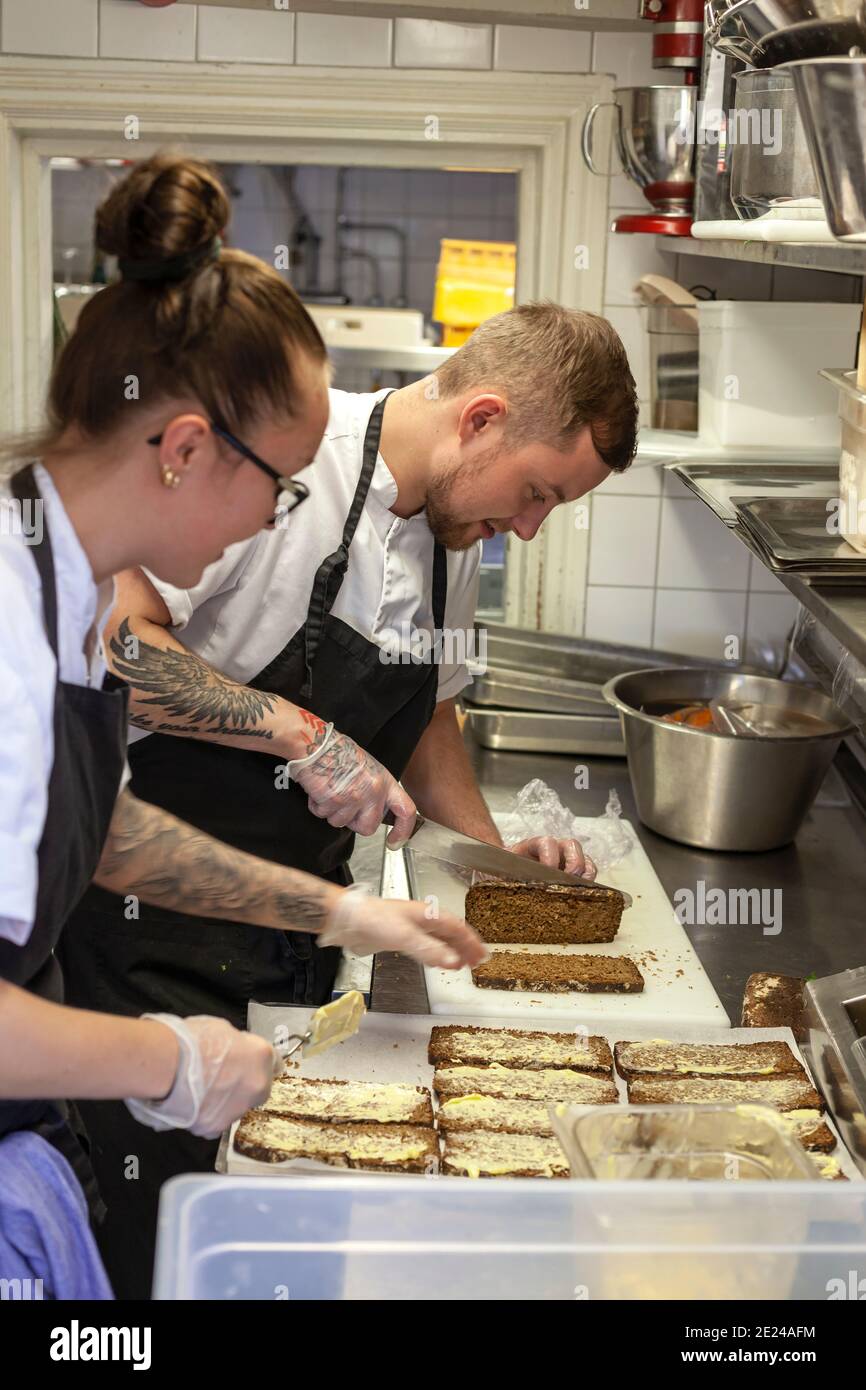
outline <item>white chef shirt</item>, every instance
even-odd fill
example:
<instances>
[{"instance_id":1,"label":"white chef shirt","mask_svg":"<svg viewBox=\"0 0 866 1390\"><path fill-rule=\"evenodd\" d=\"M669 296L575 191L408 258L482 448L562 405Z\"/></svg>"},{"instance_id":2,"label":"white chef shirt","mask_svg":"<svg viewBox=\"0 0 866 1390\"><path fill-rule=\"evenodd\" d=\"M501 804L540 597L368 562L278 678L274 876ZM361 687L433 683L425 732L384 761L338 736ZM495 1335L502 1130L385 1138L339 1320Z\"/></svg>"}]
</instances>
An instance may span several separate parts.
<instances>
[{"instance_id":1,"label":"white chef shirt","mask_svg":"<svg viewBox=\"0 0 866 1390\"><path fill-rule=\"evenodd\" d=\"M11 494L8 476L0 480L0 750L0 935L20 946L27 941L34 922L38 883L38 847L43 833L54 754L53 715L57 665L44 630L41 586L35 560L19 519L32 528L40 524L39 512L19 509ZM96 586L89 563L49 474L37 463L34 472L44 503L40 520L50 533L56 580L60 679L70 683L100 689L106 668L100 639L88 638L93 628L98 632L113 603L114 581Z\"/></svg>"},{"instance_id":2,"label":"white chef shirt","mask_svg":"<svg viewBox=\"0 0 866 1390\"><path fill-rule=\"evenodd\" d=\"M282 525L228 548L221 559L208 567L196 588L182 591L148 575L167 605L174 628L182 631L184 644L232 680L245 684L263 670L305 623L315 573L324 558L337 549L361 470L365 430L375 402L389 392L360 394L331 390L329 424L314 462L297 476L309 485L311 498L282 520ZM379 453L365 504L353 539L347 572L331 612L363 637L387 650L397 636L417 629L433 636L432 573L434 542L424 511L403 520L390 510L399 493L393 476ZM481 541L464 552L447 552L448 586L445 625L452 633L471 633L477 607ZM455 696L472 680L464 660L441 661L438 676L438 700ZM444 656L462 655L457 642L444 650ZM130 739L147 736L144 731L130 730Z\"/></svg>"}]
</instances>

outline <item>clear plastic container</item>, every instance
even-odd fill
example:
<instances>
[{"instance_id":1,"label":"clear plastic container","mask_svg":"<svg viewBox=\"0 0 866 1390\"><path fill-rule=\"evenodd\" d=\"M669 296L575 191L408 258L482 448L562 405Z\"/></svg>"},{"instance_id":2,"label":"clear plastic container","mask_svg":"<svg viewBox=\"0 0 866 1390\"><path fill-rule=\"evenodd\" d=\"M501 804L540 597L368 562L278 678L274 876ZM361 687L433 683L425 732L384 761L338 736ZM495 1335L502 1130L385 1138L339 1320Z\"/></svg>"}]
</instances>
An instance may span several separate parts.
<instances>
[{"instance_id":1,"label":"clear plastic container","mask_svg":"<svg viewBox=\"0 0 866 1390\"><path fill-rule=\"evenodd\" d=\"M569 1160L573 1176L615 1180L690 1180L753 1181L814 1179L814 1170L804 1149L773 1109L758 1105L637 1106L609 1105L592 1107L560 1105L551 1110L555 1132Z\"/></svg>"},{"instance_id":2,"label":"clear plastic container","mask_svg":"<svg viewBox=\"0 0 866 1390\"><path fill-rule=\"evenodd\" d=\"M780 1182L769 1189L766 1182L613 1182L381 1177L348 1174L310 1178L185 1176L168 1181L161 1193L155 1296L161 1299L535 1300L630 1299L827 1299L835 1279L866 1278L866 1187L856 1182Z\"/></svg>"}]
</instances>

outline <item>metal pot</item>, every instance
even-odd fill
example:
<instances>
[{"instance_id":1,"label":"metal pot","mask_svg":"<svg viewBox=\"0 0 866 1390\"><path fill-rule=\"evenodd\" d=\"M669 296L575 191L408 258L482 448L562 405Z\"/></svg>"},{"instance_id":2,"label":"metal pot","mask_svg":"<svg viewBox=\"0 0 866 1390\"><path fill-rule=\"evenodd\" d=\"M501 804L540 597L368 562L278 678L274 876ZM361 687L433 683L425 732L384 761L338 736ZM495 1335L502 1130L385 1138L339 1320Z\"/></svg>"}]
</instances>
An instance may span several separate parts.
<instances>
[{"instance_id":1,"label":"metal pot","mask_svg":"<svg viewBox=\"0 0 866 1390\"><path fill-rule=\"evenodd\" d=\"M762 217L808 220L822 220L824 212L803 125L800 118L793 80L789 72L774 69L767 71L746 71L735 75L736 93L735 113L727 133L730 152L731 200L739 218L744 221ZM766 136L780 134L780 148L774 154Z\"/></svg>"},{"instance_id":2,"label":"metal pot","mask_svg":"<svg viewBox=\"0 0 866 1390\"><path fill-rule=\"evenodd\" d=\"M615 140L624 172L644 193L657 212L684 215L690 214L694 185L693 166L697 89L680 86L643 86L615 89L613 103L597 103L591 107L585 119L582 134L582 154L588 169L598 176L609 176L595 166L592 147L592 128L597 113L603 106L616 105Z\"/></svg>"},{"instance_id":3,"label":"metal pot","mask_svg":"<svg viewBox=\"0 0 866 1390\"><path fill-rule=\"evenodd\" d=\"M736 4L723 0L709 0L706 9L709 42L711 46L755 67L770 67L786 62L809 58L845 54L853 47L866 44L866 5L863 0L737 0Z\"/></svg>"},{"instance_id":4,"label":"metal pot","mask_svg":"<svg viewBox=\"0 0 866 1390\"><path fill-rule=\"evenodd\" d=\"M853 726L828 697L811 687L733 671L673 667L635 671L615 677L605 685L603 695L620 713L630 775L640 819L653 830L676 841L715 851L768 851L789 843L797 833L844 735ZM828 730L817 735L765 737L734 737L663 721L659 715L642 712L644 708L714 699L778 706L823 720Z\"/></svg>"},{"instance_id":5,"label":"metal pot","mask_svg":"<svg viewBox=\"0 0 866 1390\"><path fill-rule=\"evenodd\" d=\"M810 59L788 64L783 71L791 74L828 224L836 239L851 242L866 242L866 57Z\"/></svg>"}]
</instances>

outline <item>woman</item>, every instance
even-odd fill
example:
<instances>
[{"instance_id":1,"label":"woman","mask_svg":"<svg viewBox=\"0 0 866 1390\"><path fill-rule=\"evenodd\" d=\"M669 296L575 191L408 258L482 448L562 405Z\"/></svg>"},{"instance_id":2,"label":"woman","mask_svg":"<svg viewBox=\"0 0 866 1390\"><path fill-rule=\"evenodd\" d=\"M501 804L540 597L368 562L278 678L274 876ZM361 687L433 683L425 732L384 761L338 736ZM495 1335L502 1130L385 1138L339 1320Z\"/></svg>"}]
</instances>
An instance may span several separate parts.
<instances>
[{"instance_id":1,"label":"woman","mask_svg":"<svg viewBox=\"0 0 866 1390\"><path fill-rule=\"evenodd\" d=\"M0 701L5 731L0 754L0 1136L26 1135L22 1164L43 1162L49 1142L59 1185L75 1170L97 1221L101 1208L87 1159L63 1098L124 1099L137 1119L157 1130L175 1126L210 1138L268 1092L274 1060L272 1048L221 1019L157 1014L135 1019L65 1008L55 949L65 919L91 880L124 896L133 921L142 902L219 919L240 919L262 927L320 933L322 941L363 950L394 949L450 967L480 959L483 949L464 923L449 917L430 922L423 904L368 902L340 887L225 846L122 789L127 729L126 689L107 684L98 631L112 599L111 575L136 563L179 585L192 585L225 548L267 526L281 492L293 508L308 495L290 476L311 462L326 424L328 377L323 343L294 293L271 268L219 242L229 211L224 190L208 165L164 154L136 166L103 203L97 218L97 245L119 259L120 281L93 298L57 362L50 390L48 427L27 453L39 461L14 470L4 493L0 571ZM398 837L412 818L412 803L393 794Z\"/></svg>"}]
</instances>

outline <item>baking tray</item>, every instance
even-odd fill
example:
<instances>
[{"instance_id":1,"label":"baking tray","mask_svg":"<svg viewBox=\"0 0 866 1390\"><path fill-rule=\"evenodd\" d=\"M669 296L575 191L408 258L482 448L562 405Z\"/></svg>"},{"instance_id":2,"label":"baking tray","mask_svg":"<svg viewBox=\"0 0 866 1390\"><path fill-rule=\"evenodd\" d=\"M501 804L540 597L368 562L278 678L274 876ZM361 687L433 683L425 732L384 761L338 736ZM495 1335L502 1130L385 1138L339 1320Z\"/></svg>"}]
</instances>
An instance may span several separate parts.
<instances>
[{"instance_id":1,"label":"baking tray","mask_svg":"<svg viewBox=\"0 0 866 1390\"><path fill-rule=\"evenodd\" d=\"M740 521L736 505L738 500L762 495L826 499L839 495L839 464L762 463L756 462L679 463L668 467L668 471L676 475L729 527L736 527Z\"/></svg>"},{"instance_id":2,"label":"baking tray","mask_svg":"<svg viewBox=\"0 0 866 1390\"><path fill-rule=\"evenodd\" d=\"M322 1055L301 1063L299 1074L311 1077L403 1083L431 1088L434 1069L427 1060L427 1047L432 1026L454 1024L466 1027L466 1018L441 1016L368 1013L355 1037ZM734 1043L785 1040L802 1062L802 1055L790 1029L723 1029L665 1026L662 1035L655 1026L628 1023L598 1028L587 1021L591 1033L602 1033L611 1045L620 1040L643 1041L663 1037L670 1041ZM233 1153L231 1145L237 1122L222 1139L216 1162L217 1172L237 1174L297 1175L301 1173L356 1176L364 1170L345 1169L299 1158L272 1165ZM249 1004L248 1029L272 1042L279 1027L302 1033L313 1009ZM842 1171L853 1180L861 1178L856 1166L844 1147L831 1117L826 1117L838 1141L832 1156L839 1158ZM486 1027L532 1027L531 1023L502 1018L478 1019ZM622 1103L627 1101L626 1083L615 1073L614 1078ZM430 1181L427 1175L401 1174L405 1181ZM559 1028L550 1022L538 1025L550 1031L568 1031L564 1022ZM571 1027L577 1028L581 1021L576 1017Z\"/></svg>"},{"instance_id":3,"label":"baking tray","mask_svg":"<svg viewBox=\"0 0 866 1390\"><path fill-rule=\"evenodd\" d=\"M686 655L640 647L594 641L496 624L478 624L475 650L482 657L476 664L480 674L492 667L498 672L504 669L521 677L529 673L534 677L545 675L599 687L615 676L631 670L672 665L687 666L726 665Z\"/></svg>"},{"instance_id":4,"label":"baking tray","mask_svg":"<svg viewBox=\"0 0 866 1390\"><path fill-rule=\"evenodd\" d=\"M601 695L601 686L585 681L572 680L543 673L522 673L506 667L489 666L485 672L475 675L472 684L463 691L464 702L487 707L528 711L610 716L610 707Z\"/></svg>"},{"instance_id":5,"label":"baking tray","mask_svg":"<svg viewBox=\"0 0 866 1390\"><path fill-rule=\"evenodd\" d=\"M771 568L778 572L791 573L823 581L850 583L866 580L866 556L861 555L845 541L827 530L827 512L824 499L801 497L742 497L735 504L740 522Z\"/></svg>"},{"instance_id":6,"label":"baking tray","mask_svg":"<svg viewBox=\"0 0 866 1390\"><path fill-rule=\"evenodd\" d=\"M580 754L625 757L625 749L618 715L557 713L471 706L467 704L465 708L472 734L482 747L497 750L561 754L568 755Z\"/></svg>"}]
</instances>

